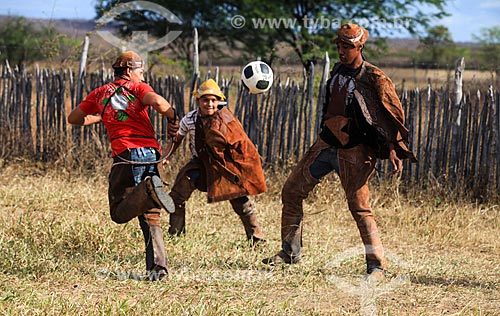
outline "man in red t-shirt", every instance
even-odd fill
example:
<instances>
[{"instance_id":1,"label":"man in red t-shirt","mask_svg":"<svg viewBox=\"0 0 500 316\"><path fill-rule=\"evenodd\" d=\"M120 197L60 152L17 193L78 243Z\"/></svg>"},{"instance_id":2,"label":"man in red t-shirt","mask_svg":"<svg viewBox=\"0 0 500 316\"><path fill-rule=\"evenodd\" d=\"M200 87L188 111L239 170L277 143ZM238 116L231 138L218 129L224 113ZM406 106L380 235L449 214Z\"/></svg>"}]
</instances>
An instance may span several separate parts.
<instances>
[{"instance_id":1,"label":"man in red t-shirt","mask_svg":"<svg viewBox=\"0 0 500 316\"><path fill-rule=\"evenodd\" d=\"M144 63L141 57L134 52L130 51L121 54L113 64L115 80L93 90L68 116L68 123L82 126L103 122L109 136L114 163L109 176L109 187L108 194L111 219L117 223L126 223L137 216L146 242L146 268L151 280L163 279L167 274L166 257L160 221L160 208L174 213L175 207L171 198L163 189L163 183L159 176L157 165L161 150L147 111L149 106L168 118L168 135L175 135L178 129L175 111L166 99L154 92L151 86L144 82Z\"/></svg>"}]
</instances>

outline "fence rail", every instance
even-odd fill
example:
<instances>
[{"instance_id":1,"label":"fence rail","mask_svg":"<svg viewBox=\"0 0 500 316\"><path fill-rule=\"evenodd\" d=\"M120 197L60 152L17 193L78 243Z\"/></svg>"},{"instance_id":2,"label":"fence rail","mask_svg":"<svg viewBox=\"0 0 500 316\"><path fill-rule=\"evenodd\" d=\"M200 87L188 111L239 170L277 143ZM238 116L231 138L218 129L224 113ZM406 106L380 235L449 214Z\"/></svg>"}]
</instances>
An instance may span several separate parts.
<instances>
[{"instance_id":1,"label":"fence rail","mask_svg":"<svg viewBox=\"0 0 500 316\"><path fill-rule=\"evenodd\" d=\"M406 163L402 179L425 187L430 182L438 182L453 190L468 190L479 197L498 191L500 183L500 96L496 87L490 86L481 91L451 91L447 88L433 89L429 86L426 90L398 90L405 111L410 132L410 146L420 161L416 164ZM73 164L83 163L82 152L90 152L104 159L109 156L109 143L105 130L101 124L86 127L70 126L66 123L67 113L80 102L82 97L95 88L112 79L112 74L104 70L86 75L77 80L71 70L38 69L33 73L5 66L0 68L0 158L7 160L22 157L43 161L69 161ZM297 161L314 141L319 126L320 112L324 99L324 88L330 62L326 59L318 95L314 100L314 67L299 83L288 78L285 82L277 79L269 92L264 95L251 95L235 80L216 77L227 96L230 89L237 89L237 97L229 101L230 106L257 147L266 166L281 167L290 165ZM197 75L188 83L176 76L159 77L149 74L148 83L174 106L181 117L195 106L192 98L188 103L192 90L201 80ZM152 111L151 118L160 141L166 141L166 120ZM380 169L386 170L388 162L381 162Z\"/></svg>"}]
</instances>

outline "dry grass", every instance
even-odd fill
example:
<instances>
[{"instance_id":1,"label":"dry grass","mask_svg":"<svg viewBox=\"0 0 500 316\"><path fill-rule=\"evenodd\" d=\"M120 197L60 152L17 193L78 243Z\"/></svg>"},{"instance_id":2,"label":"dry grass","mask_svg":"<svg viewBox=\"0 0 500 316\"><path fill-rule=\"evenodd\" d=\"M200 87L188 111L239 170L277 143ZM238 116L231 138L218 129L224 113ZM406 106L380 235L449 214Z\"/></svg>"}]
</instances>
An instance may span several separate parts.
<instances>
[{"instance_id":1,"label":"dry grass","mask_svg":"<svg viewBox=\"0 0 500 316\"><path fill-rule=\"evenodd\" d=\"M405 87L408 89L420 88L418 89L426 89L430 82L432 89L437 89L448 86L447 84L453 86L454 84L455 69L446 70L444 69L421 69L386 67L380 67L393 81L398 91L402 86L403 79L405 82ZM474 92L474 90L479 88L482 90L487 89L488 86L497 82L497 76L493 73L489 71L483 71L465 68L463 75L463 84L464 90Z\"/></svg>"},{"instance_id":2,"label":"dry grass","mask_svg":"<svg viewBox=\"0 0 500 316\"><path fill-rule=\"evenodd\" d=\"M322 182L308 199L305 208L304 259L301 264L270 269L259 262L279 249L280 191L285 176L268 175L269 192L255 198L259 216L269 241L268 245L259 249L249 249L245 243L243 229L228 203L207 205L203 194L196 192L188 203L187 235L180 238L166 238L166 248L169 255L170 275L166 282L150 283L129 278L144 273L143 240L136 220L124 225L113 224L108 215L106 171L87 176L61 170L16 164L3 166L0 181L0 315L368 315L372 314L387 315L500 315L500 242L498 238L500 215L497 205L477 205L466 203L447 202L445 197L413 193L409 199L398 195L398 191L385 186L372 188L373 205L388 255L392 283L387 283L382 294L375 288L367 292L371 299L361 301L352 290L361 290L364 261L356 247L353 255L345 251L361 245L357 230L346 208L337 178L333 176ZM172 181L174 173L165 175L166 181Z\"/></svg>"}]
</instances>

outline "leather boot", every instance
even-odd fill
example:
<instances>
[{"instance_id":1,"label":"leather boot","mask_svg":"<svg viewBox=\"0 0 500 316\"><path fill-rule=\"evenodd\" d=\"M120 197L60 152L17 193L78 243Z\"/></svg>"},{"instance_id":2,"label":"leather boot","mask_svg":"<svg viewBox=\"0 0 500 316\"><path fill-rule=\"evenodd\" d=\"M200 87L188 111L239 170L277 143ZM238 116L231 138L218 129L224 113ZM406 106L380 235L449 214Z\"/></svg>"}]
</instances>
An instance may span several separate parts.
<instances>
[{"instance_id":1,"label":"leather boot","mask_svg":"<svg viewBox=\"0 0 500 316\"><path fill-rule=\"evenodd\" d=\"M262 230L255 214L251 213L249 214L245 214L239 216L243 224L247 238L247 240L251 241L252 245L262 244L267 242L264 237Z\"/></svg>"},{"instance_id":2,"label":"leather boot","mask_svg":"<svg viewBox=\"0 0 500 316\"><path fill-rule=\"evenodd\" d=\"M291 217L286 216L284 211L282 215L281 227L282 251L289 256L289 261L284 263L296 263L300 261L301 257L301 250L303 245L302 240L302 232L303 218Z\"/></svg>"},{"instance_id":3,"label":"leather boot","mask_svg":"<svg viewBox=\"0 0 500 316\"><path fill-rule=\"evenodd\" d=\"M143 233L146 247L146 264L147 276L150 281L156 281L164 279L168 275L167 266L167 257L164 244L161 226L159 224L159 220L157 221L149 220L154 216L143 216L139 216L140 225Z\"/></svg>"},{"instance_id":4,"label":"leather boot","mask_svg":"<svg viewBox=\"0 0 500 316\"><path fill-rule=\"evenodd\" d=\"M281 227L282 245L282 249L276 254L268 258L263 259L262 262L269 265L289 264L293 264L298 263L301 259L302 237L302 218L298 218L295 216L291 216L289 217L285 215L285 212L283 212L282 217Z\"/></svg>"},{"instance_id":5,"label":"leather boot","mask_svg":"<svg viewBox=\"0 0 500 316\"><path fill-rule=\"evenodd\" d=\"M176 203L176 199L174 198L175 209L174 213L170 214L169 223L169 227L168 232L170 235L179 236L186 233L185 224L185 216L186 212L185 207L185 202L183 201L180 203Z\"/></svg>"},{"instance_id":6,"label":"leather boot","mask_svg":"<svg viewBox=\"0 0 500 316\"><path fill-rule=\"evenodd\" d=\"M273 265L284 263L291 264L297 263L301 260L303 216L303 200L308 197L309 192L320 182L309 173L309 168L315 156L305 157L303 159L291 173L285 183L282 190L282 205L281 230L282 250L272 257L263 259L262 262L266 264Z\"/></svg>"},{"instance_id":7,"label":"leather boot","mask_svg":"<svg viewBox=\"0 0 500 316\"><path fill-rule=\"evenodd\" d=\"M185 227L186 223L185 219L186 213L185 203L190 197L194 190L199 189L201 173L199 159L193 159L185 165L178 173L175 180L170 193L169 194L173 200L175 208L175 212L171 215L170 213L169 224L168 234L178 236L187 232Z\"/></svg>"},{"instance_id":8,"label":"leather boot","mask_svg":"<svg viewBox=\"0 0 500 316\"><path fill-rule=\"evenodd\" d=\"M149 194L156 204L164 209L169 213L173 213L175 210L174 202L170 195L165 192L163 188L163 182L158 176L154 175L151 177L146 177L144 181L147 186Z\"/></svg>"},{"instance_id":9,"label":"leather boot","mask_svg":"<svg viewBox=\"0 0 500 316\"><path fill-rule=\"evenodd\" d=\"M254 245L266 243L262 230L255 214L254 213L254 209L251 201L250 201L247 196L231 200L229 200L235 212L240 218L244 227L245 233L248 241L249 240L253 246Z\"/></svg>"},{"instance_id":10,"label":"leather boot","mask_svg":"<svg viewBox=\"0 0 500 316\"><path fill-rule=\"evenodd\" d=\"M387 268L384 251L375 220L371 211L367 210L361 211L351 211L351 213L356 222L363 243L365 248L367 268L367 274L370 274L375 271L385 271Z\"/></svg>"},{"instance_id":11,"label":"leather boot","mask_svg":"<svg viewBox=\"0 0 500 316\"><path fill-rule=\"evenodd\" d=\"M282 200L283 206L282 210L281 227L282 251L289 256L290 263L294 263L299 262L301 258L302 240L303 216L303 201L319 182L319 180L313 177L310 173L309 169L311 162L304 157L304 161L295 169L292 172L285 183L282 190Z\"/></svg>"}]
</instances>

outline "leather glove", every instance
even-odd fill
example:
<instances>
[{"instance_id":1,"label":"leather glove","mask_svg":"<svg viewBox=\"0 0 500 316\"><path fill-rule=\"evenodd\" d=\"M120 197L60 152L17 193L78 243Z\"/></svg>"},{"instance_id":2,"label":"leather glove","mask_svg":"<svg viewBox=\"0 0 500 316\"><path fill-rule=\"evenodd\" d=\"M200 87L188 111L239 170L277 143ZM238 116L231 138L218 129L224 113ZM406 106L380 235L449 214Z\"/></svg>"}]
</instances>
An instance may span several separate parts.
<instances>
[{"instance_id":1,"label":"leather glove","mask_svg":"<svg viewBox=\"0 0 500 316\"><path fill-rule=\"evenodd\" d=\"M169 137L174 138L176 134L179 129L179 121L176 114L174 114L174 119L167 119L167 133Z\"/></svg>"}]
</instances>

